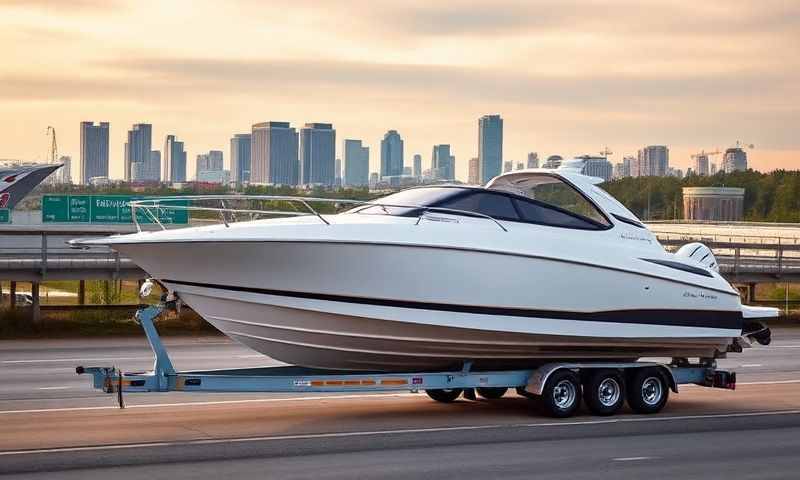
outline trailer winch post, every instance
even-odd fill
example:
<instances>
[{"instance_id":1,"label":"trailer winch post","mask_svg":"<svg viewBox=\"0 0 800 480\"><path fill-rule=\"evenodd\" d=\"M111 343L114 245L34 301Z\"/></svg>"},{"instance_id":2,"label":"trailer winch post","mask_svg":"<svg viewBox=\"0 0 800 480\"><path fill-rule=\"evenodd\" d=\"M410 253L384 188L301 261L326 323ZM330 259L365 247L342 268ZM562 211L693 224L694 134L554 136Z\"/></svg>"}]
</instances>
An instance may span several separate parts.
<instances>
[{"instance_id":1,"label":"trailer winch post","mask_svg":"<svg viewBox=\"0 0 800 480\"><path fill-rule=\"evenodd\" d=\"M143 328L154 355L153 375L155 376L155 386L157 391L168 391L170 375L174 378L175 372L173 365L156 329L154 321L164 310L164 305L153 305L139 309L136 313L135 317L137 321Z\"/></svg>"}]
</instances>

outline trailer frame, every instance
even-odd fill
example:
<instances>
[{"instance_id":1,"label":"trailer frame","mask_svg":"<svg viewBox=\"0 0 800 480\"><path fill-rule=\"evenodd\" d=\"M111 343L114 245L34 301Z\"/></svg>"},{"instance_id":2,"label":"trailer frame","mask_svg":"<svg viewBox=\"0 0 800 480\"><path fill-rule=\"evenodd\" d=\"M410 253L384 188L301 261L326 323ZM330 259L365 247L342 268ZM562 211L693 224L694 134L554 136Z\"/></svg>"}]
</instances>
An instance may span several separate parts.
<instances>
[{"instance_id":1,"label":"trailer frame","mask_svg":"<svg viewBox=\"0 0 800 480\"><path fill-rule=\"evenodd\" d=\"M670 390L678 394L678 385L689 384L730 389L735 389L735 373L717 369L715 361L706 359L692 365L685 359L675 359L669 364L643 361L625 362L554 362L528 369L487 371L472 370L473 361L465 359L461 370L433 372L371 372L330 370L291 366L176 371L155 326L155 321L165 310L174 306L174 302L163 302L157 305L144 306L136 312L135 319L142 326L154 356L153 370L143 372L124 372L115 367L76 367L76 374L91 374L94 388L117 394L120 408L124 408L123 392L251 392L339 393L393 391L463 391L466 398L475 400L475 390L513 388L521 395L534 398L542 395L548 384L548 380L557 372L566 370L579 374L603 371L615 371L628 374L636 369L649 368L662 372Z\"/></svg>"}]
</instances>

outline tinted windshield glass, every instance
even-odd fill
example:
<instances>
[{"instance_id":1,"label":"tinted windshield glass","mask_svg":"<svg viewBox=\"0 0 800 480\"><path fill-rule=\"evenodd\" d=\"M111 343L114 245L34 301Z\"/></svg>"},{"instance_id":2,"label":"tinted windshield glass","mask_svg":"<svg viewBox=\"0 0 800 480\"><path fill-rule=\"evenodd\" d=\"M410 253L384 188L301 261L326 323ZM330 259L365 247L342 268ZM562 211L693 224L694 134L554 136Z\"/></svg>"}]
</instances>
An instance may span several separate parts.
<instances>
[{"instance_id":1,"label":"tinted windshield glass","mask_svg":"<svg viewBox=\"0 0 800 480\"><path fill-rule=\"evenodd\" d=\"M505 183L494 185L492 188L511 192L572 213L592 220L602 225L610 226L609 222L597 208L572 186L555 176L543 174L529 174L516 178L512 177Z\"/></svg>"},{"instance_id":2,"label":"tinted windshield glass","mask_svg":"<svg viewBox=\"0 0 800 480\"><path fill-rule=\"evenodd\" d=\"M384 205L417 206L431 206L445 199L460 195L467 190L459 188L437 187L426 187L424 188L413 188L401 191L375 200L375 202ZM373 207L359 207L355 209L358 213L377 214L404 215L415 215L417 209L391 207L375 206Z\"/></svg>"},{"instance_id":3,"label":"tinted windshield glass","mask_svg":"<svg viewBox=\"0 0 800 480\"><path fill-rule=\"evenodd\" d=\"M513 204L511 198L505 195L497 193L475 191L457 197L452 199L447 199L437 204L437 207L474 212L500 219L517 220L519 219Z\"/></svg>"}]
</instances>

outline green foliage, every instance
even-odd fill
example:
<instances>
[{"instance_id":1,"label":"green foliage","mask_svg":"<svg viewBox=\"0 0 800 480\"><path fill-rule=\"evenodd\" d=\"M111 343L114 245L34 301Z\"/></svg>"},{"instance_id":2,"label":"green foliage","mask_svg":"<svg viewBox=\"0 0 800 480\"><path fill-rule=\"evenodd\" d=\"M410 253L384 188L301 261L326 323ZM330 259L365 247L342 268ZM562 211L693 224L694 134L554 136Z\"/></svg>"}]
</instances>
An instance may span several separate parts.
<instances>
[{"instance_id":1,"label":"green foliage","mask_svg":"<svg viewBox=\"0 0 800 480\"><path fill-rule=\"evenodd\" d=\"M766 174L750 170L726 174L721 172L713 176L690 176L683 179L672 177L645 177L620 179L605 183L601 186L638 216L646 220L669 220L682 218L682 188L708 186L745 188L744 209L744 220L795 223L800 222L800 171L779 170Z\"/></svg>"}]
</instances>

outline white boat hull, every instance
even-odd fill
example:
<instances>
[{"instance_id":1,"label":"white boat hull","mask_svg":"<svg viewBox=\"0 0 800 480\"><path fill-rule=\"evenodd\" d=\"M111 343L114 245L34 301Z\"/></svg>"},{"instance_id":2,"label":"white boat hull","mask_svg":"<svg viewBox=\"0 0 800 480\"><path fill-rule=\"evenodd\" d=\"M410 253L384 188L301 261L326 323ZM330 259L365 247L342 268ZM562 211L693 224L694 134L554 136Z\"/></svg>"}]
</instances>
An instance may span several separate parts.
<instances>
[{"instance_id":1,"label":"white boat hull","mask_svg":"<svg viewBox=\"0 0 800 480\"><path fill-rule=\"evenodd\" d=\"M477 367L498 368L534 365L555 359L629 359L647 356L712 357L741 333L741 309L737 296L648 273L644 265L639 271L594 266L576 261L455 248L370 243L293 241L159 243L154 249L143 243L114 245L174 291L197 312L230 337L266 355L285 362L311 367L362 370L394 370L451 368L471 359Z\"/></svg>"}]
</instances>

